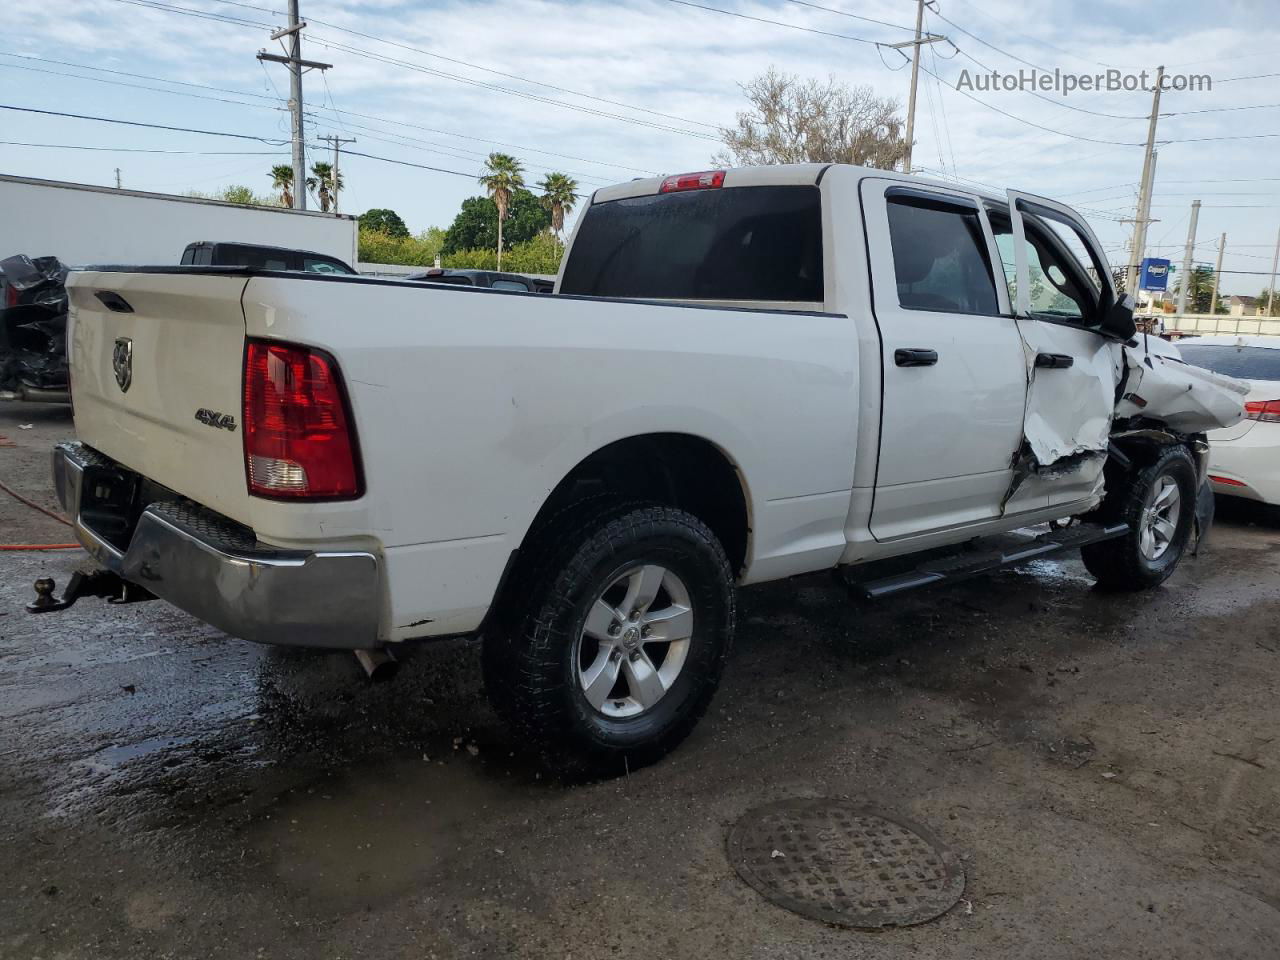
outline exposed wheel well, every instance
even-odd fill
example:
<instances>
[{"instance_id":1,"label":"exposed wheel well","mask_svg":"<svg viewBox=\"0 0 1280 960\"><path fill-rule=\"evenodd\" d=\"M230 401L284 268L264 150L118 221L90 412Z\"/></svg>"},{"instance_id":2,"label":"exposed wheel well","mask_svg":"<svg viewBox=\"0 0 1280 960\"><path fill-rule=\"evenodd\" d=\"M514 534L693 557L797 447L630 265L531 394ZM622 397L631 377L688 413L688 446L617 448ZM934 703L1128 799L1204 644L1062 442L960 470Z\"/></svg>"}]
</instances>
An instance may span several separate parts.
<instances>
[{"instance_id":1,"label":"exposed wheel well","mask_svg":"<svg viewBox=\"0 0 1280 960\"><path fill-rule=\"evenodd\" d=\"M686 434L664 433L631 437L609 444L584 459L558 484L539 511L526 536L535 535L541 524L579 501L607 493L674 506L696 516L711 529L723 547L735 574L740 574L746 562L750 530L749 512L742 482L735 466L717 446L702 438Z\"/></svg>"}]
</instances>

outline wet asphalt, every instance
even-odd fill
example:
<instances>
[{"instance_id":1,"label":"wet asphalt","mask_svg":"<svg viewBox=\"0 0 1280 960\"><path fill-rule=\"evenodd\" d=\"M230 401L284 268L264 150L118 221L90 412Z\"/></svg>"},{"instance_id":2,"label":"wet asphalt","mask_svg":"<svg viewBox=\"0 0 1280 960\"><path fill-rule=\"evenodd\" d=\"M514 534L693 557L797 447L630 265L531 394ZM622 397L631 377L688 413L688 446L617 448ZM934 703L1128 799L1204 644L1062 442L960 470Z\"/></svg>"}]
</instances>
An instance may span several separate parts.
<instances>
[{"instance_id":1,"label":"wet asphalt","mask_svg":"<svg viewBox=\"0 0 1280 960\"><path fill-rule=\"evenodd\" d=\"M34 618L21 610L38 575L64 580L83 558L75 552L0 552L0 958L909 957L916 958L1275 957L1280 926L1280 524L1252 510L1222 514L1207 551L1150 594L1099 593L1076 560L1051 561L874 606L855 604L829 575L744 590L737 646L713 708L691 738L665 762L604 783L564 784L523 760L483 700L476 644L453 640L414 647L393 682L370 685L350 655L276 649L239 642L158 602L116 607L90 598L66 612ZM964 899L940 919L919 926L868 933L828 926L778 909L740 881L725 858L724 833L746 810L772 799L844 796L924 825L961 855L967 877ZM68 413L55 407L0 402L0 480L52 508L46 450L72 432ZM67 529L0 493L0 543L63 543Z\"/></svg>"}]
</instances>

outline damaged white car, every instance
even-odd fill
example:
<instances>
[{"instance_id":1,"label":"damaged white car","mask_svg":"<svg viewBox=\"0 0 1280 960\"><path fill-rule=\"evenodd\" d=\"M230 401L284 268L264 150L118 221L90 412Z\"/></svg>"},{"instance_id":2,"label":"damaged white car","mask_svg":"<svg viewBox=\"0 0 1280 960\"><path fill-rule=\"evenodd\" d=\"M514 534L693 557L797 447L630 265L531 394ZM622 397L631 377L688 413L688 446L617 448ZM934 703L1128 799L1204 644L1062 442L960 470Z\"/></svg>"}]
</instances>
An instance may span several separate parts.
<instances>
[{"instance_id":1,"label":"damaged white car","mask_svg":"<svg viewBox=\"0 0 1280 960\"><path fill-rule=\"evenodd\" d=\"M835 165L800 165L680 174L600 189L583 209L553 296L247 268L102 267L71 274L70 358L78 440L54 451L56 487L80 539L106 572L85 572L58 598L46 581L33 608L54 611L84 592L166 600L238 636L265 643L353 649L372 667L404 641L471 633L483 637L486 683L495 706L526 742L555 764L617 768L661 755L687 734L709 703L731 643L737 586L837 567L869 598L1078 547L1096 578L1110 588L1150 588L1168 577L1189 547L1206 470L1205 431L1242 418L1243 385L1178 361L1175 348L1138 337L1098 240L1074 210L1028 194L998 195L878 170Z\"/></svg>"}]
</instances>

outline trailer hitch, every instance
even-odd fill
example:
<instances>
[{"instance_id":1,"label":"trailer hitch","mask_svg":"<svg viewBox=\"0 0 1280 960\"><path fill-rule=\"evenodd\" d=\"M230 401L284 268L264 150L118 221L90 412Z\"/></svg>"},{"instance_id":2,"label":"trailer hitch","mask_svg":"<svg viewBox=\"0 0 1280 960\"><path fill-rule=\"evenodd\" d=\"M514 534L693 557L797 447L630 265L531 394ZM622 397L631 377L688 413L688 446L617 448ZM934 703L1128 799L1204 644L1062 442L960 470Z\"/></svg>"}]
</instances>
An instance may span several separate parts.
<instances>
[{"instance_id":1,"label":"trailer hitch","mask_svg":"<svg viewBox=\"0 0 1280 960\"><path fill-rule=\"evenodd\" d=\"M73 573L60 598L54 595L55 581L51 578L39 578L34 581L35 600L27 604L26 608L29 613L44 613L65 610L82 597L104 597L112 604L125 604L155 599L154 595L142 587L121 578L110 570L89 571L77 571Z\"/></svg>"}]
</instances>

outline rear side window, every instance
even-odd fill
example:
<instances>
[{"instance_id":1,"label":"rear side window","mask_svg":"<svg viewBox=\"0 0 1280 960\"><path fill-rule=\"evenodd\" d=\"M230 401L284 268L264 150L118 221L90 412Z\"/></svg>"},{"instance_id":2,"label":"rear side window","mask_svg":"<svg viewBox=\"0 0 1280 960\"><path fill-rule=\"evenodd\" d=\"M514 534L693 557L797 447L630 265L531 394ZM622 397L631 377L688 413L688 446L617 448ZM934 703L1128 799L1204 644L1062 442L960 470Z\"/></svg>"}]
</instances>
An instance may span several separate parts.
<instances>
[{"instance_id":1,"label":"rear side window","mask_svg":"<svg viewBox=\"0 0 1280 960\"><path fill-rule=\"evenodd\" d=\"M888 212L891 241L899 303L905 309L971 314L995 315L999 312L995 286L981 222L976 209L914 197L899 197L889 199Z\"/></svg>"},{"instance_id":2,"label":"rear side window","mask_svg":"<svg viewBox=\"0 0 1280 960\"><path fill-rule=\"evenodd\" d=\"M315 273L349 275L351 271L344 265L334 260L326 258L304 257L302 263L302 271Z\"/></svg>"},{"instance_id":3,"label":"rear side window","mask_svg":"<svg viewBox=\"0 0 1280 960\"><path fill-rule=\"evenodd\" d=\"M1178 344L1180 354L1187 363L1202 367L1217 373L1239 378L1258 380L1280 381L1280 349L1261 347L1239 347L1231 345L1196 344L1184 342Z\"/></svg>"},{"instance_id":4,"label":"rear side window","mask_svg":"<svg viewBox=\"0 0 1280 960\"><path fill-rule=\"evenodd\" d=\"M562 294L608 297L731 301L819 302L823 300L821 207L819 188L812 186L764 186L695 190L618 200L592 205L585 214L566 263L560 289Z\"/></svg>"}]
</instances>

